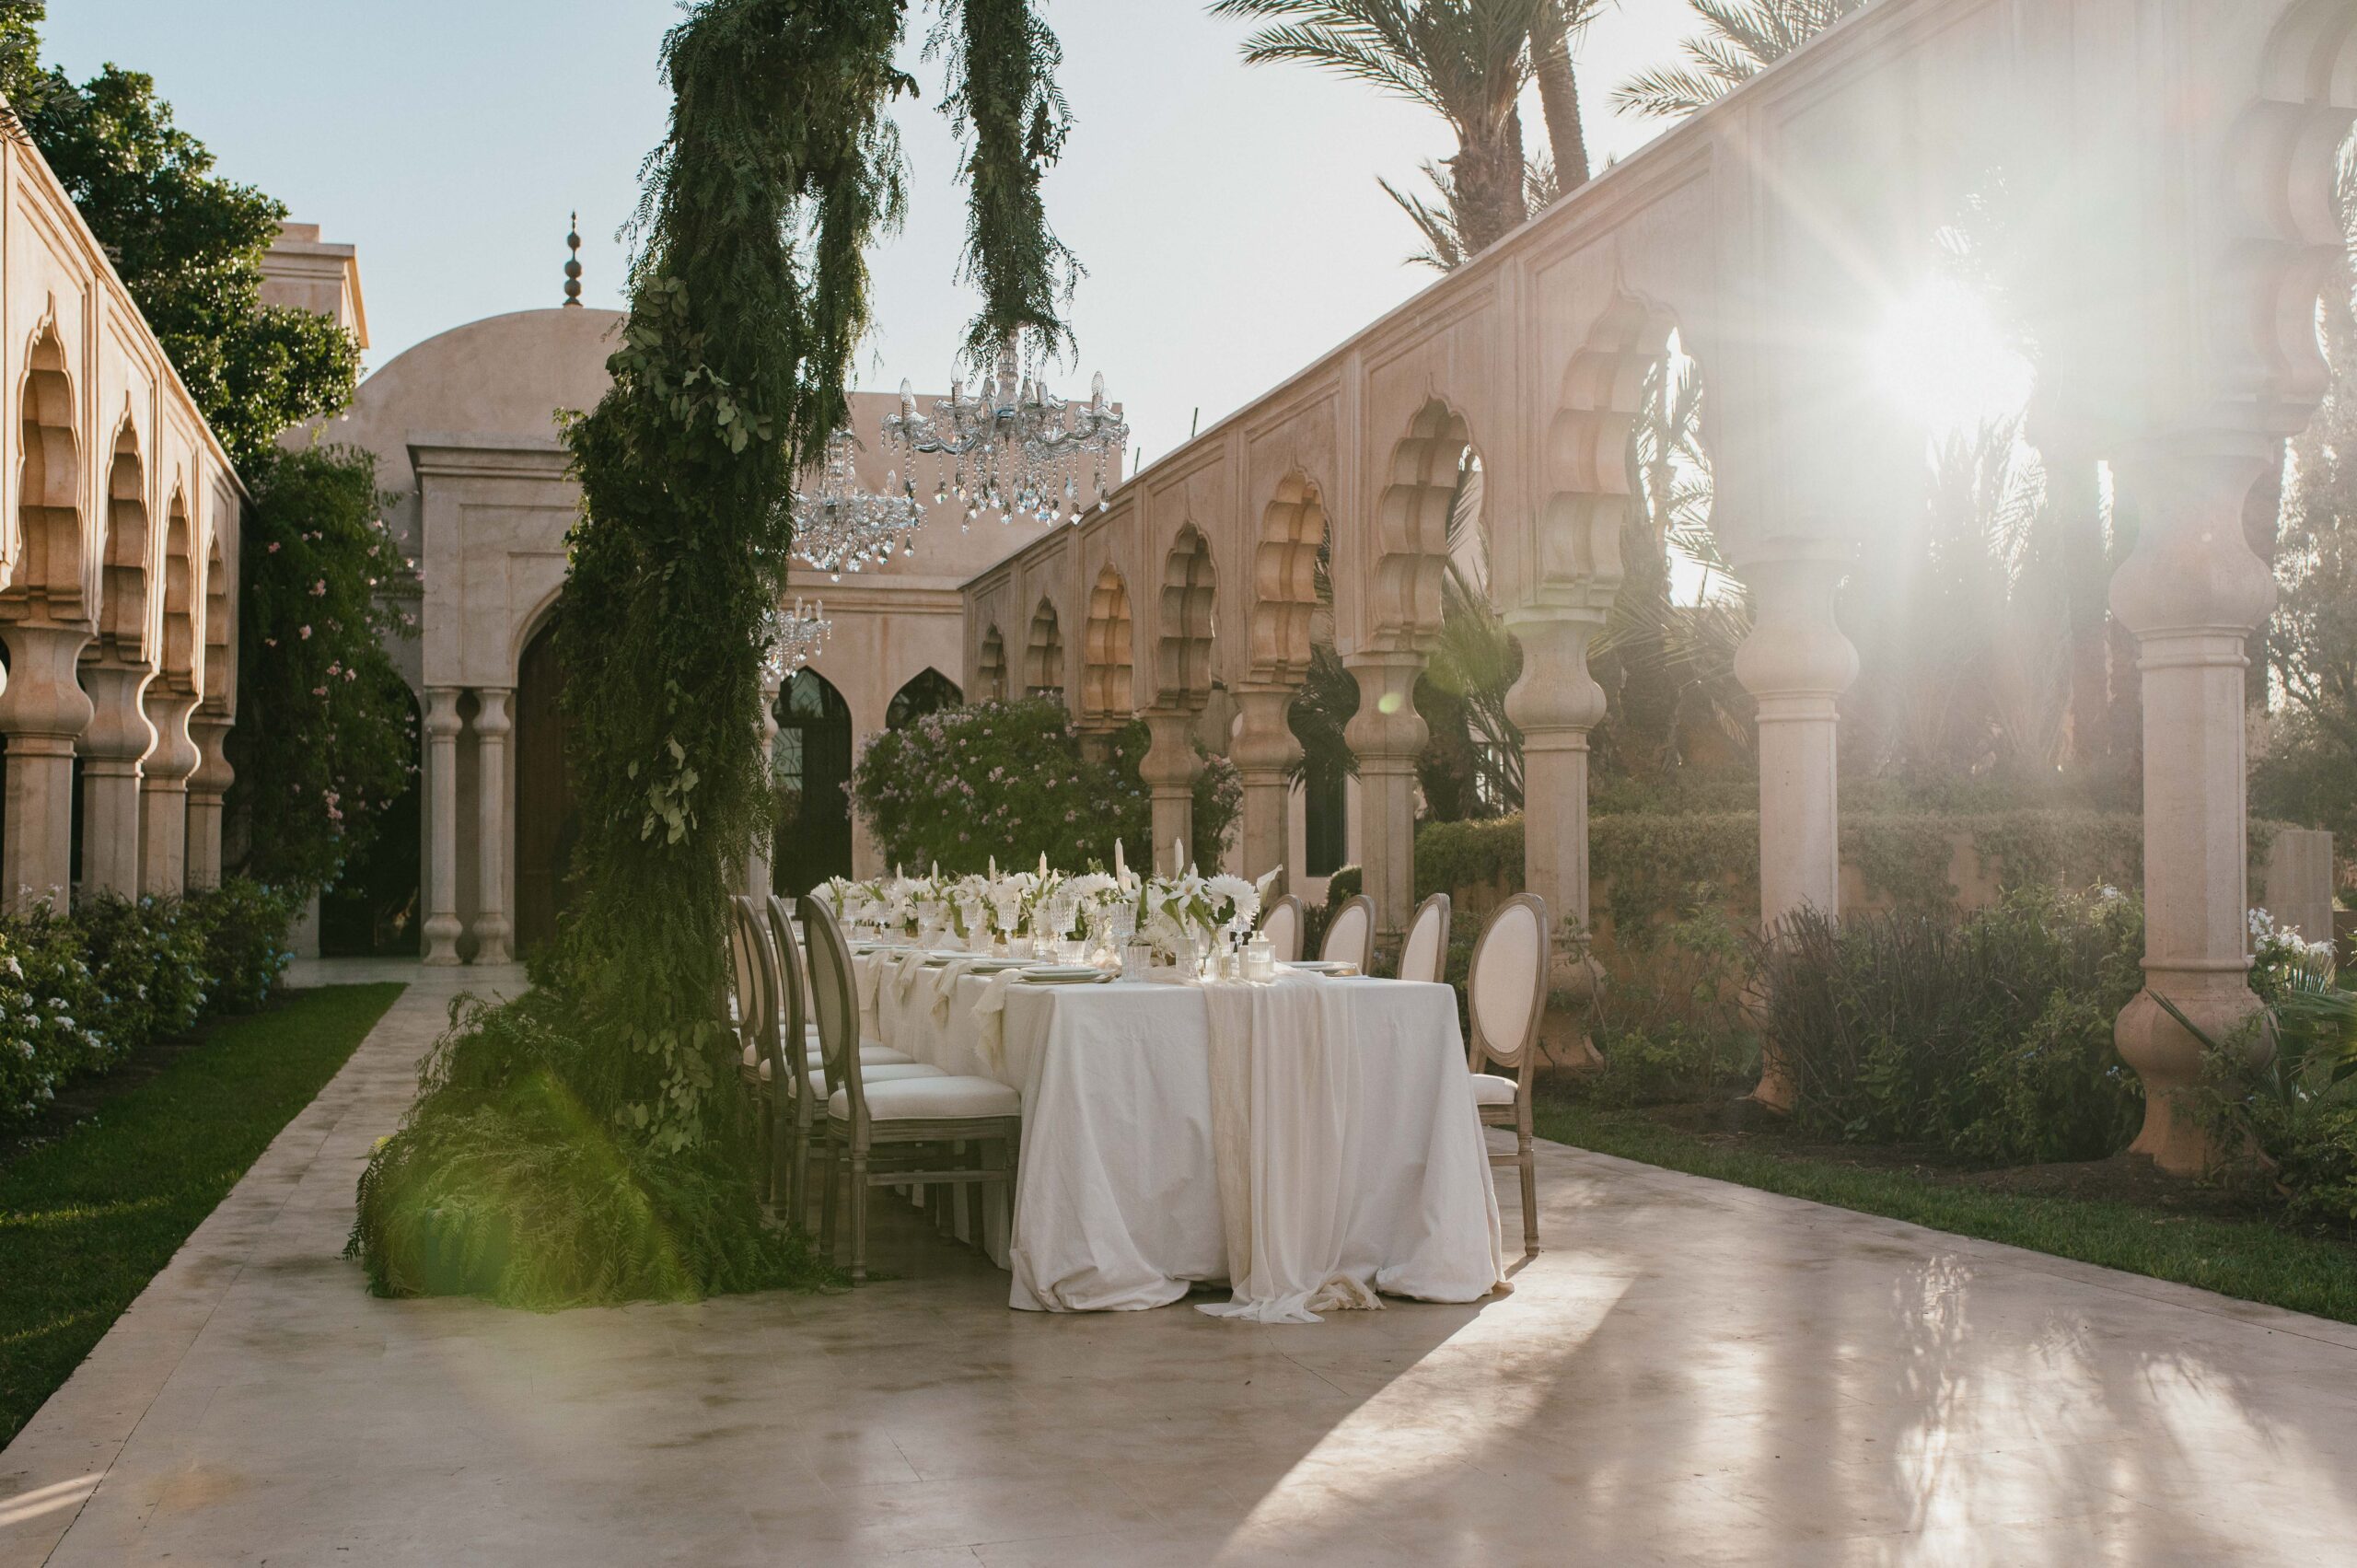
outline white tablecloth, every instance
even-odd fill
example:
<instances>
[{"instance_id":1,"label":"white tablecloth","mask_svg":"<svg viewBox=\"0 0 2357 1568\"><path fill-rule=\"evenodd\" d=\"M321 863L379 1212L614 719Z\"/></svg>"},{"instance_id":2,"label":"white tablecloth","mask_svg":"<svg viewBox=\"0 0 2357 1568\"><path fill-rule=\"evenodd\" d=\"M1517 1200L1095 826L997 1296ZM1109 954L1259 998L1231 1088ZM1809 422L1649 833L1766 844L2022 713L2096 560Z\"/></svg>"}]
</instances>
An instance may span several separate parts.
<instances>
[{"instance_id":1,"label":"white tablecloth","mask_svg":"<svg viewBox=\"0 0 2357 1568\"><path fill-rule=\"evenodd\" d=\"M1024 1130L1007 1258L1015 1307L1054 1310L1150 1308L1180 1299L1191 1283L1226 1281L1230 1266L1213 1146L1211 1019L1205 988L1158 984L1008 987L1002 1049L988 1049L973 1012L989 981L970 974L950 981L946 1008L935 1007L939 970L915 975L903 992L889 961L863 957L862 998L877 997L870 1030L884 1042L951 1073L993 1076L1023 1096ZM1335 1273L1383 1293L1446 1302L1480 1299L1504 1280L1499 1215L1451 990L1446 986L1352 978L1309 981L1319 1028L1262 1051L1251 1080L1258 1181L1291 1196L1275 1227L1280 1246L1329 1255ZM1255 1316L1304 1321L1297 1301Z\"/></svg>"}]
</instances>

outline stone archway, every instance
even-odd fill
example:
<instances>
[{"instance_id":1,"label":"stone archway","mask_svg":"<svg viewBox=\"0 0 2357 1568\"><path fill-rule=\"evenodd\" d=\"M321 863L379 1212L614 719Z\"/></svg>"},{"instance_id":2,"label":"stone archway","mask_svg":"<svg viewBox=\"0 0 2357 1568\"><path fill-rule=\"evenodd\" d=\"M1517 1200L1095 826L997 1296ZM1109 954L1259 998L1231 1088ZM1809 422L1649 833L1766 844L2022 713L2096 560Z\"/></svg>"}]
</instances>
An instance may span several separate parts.
<instances>
[{"instance_id":1,"label":"stone archway","mask_svg":"<svg viewBox=\"0 0 2357 1568\"><path fill-rule=\"evenodd\" d=\"M849 877L853 869L853 835L847 787L853 769L853 724L850 708L835 686L807 666L789 678L779 696L774 761L779 778L799 792L796 818L776 833L772 854L772 886L777 893L797 897L835 876Z\"/></svg>"},{"instance_id":2,"label":"stone archway","mask_svg":"<svg viewBox=\"0 0 2357 1568\"><path fill-rule=\"evenodd\" d=\"M1153 705L1145 714L1151 744L1140 766L1152 797L1152 842L1158 856L1162 845L1179 841L1188 852L1181 861L1196 859L1198 848L1192 817L1193 784L1202 769L1193 734L1193 721L1210 697L1213 682L1212 668L1216 632L1216 575L1209 540L1191 522L1179 529L1165 557L1158 602L1158 637L1155 649Z\"/></svg>"},{"instance_id":3,"label":"stone archway","mask_svg":"<svg viewBox=\"0 0 2357 1568\"><path fill-rule=\"evenodd\" d=\"M147 496L148 477L134 425L126 415L116 436L106 487L106 525L96 638L81 653L80 681L92 701L93 718L77 744L80 796L75 874L77 881L92 891L135 897L140 888L140 766L157 738L142 705L146 688L157 671L146 634L151 544Z\"/></svg>"},{"instance_id":4,"label":"stone archway","mask_svg":"<svg viewBox=\"0 0 2357 1568\"><path fill-rule=\"evenodd\" d=\"M0 594L0 634L8 648L8 680L0 693L0 729L6 737L5 813L0 815L0 880L9 910L24 910L47 898L64 901L72 882L75 749L94 712L75 676L80 652L91 636L85 616L84 543L76 393L55 323L47 320L33 336L20 392L21 451L17 496L18 558L13 580Z\"/></svg>"},{"instance_id":5,"label":"stone archway","mask_svg":"<svg viewBox=\"0 0 2357 1568\"><path fill-rule=\"evenodd\" d=\"M1096 732L1110 731L1130 721L1134 713L1132 671L1133 651L1133 617L1127 587L1118 572L1109 564L1102 569L1090 593L1084 638L1081 697L1077 716L1080 727Z\"/></svg>"},{"instance_id":6,"label":"stone archway","mask_svg":"<svg viewBox=\"0 0 2357 1568\"><path fill-rule=\"evenodd\" d=\"M1008 693L1005 640L999 628L993 623L987 630L981 642L977 674L978 694L981 700L997 702L1005 700Z\"/></svg>"},{"instance_id":7,"label":"stone archway","mask_svg":"<svg viewBox=\"0 0 2357 1568\"><path fill-rule=\"evenodd\" d=\"M408 730L411 769L407 784L377 813L375 831L366 851L348 864L335 886L320 899L320 953L326 957L415 957L421 952L423 865L422 803L423 714L413 693L408 693ZM518 889L524 882L524 851L518 842ZM202 767L194 784L202 787L206 769ZM200 709L199 727L206 723L205 709ZM552 916L544 935L553 935ZM519 754L519 797L523 773Z\"/></svg>"},{"instance_id":8,"label":"stone archway","mask_svg":"<svg viewBox=\"0 0 2357 1568\"><path fill-rule=\"evenodd\" d=\"M1028 696L1062 699L1065 682L1065 653L1058 613L1052 601L1043 598L1036 610L1029 629L1023 670L1024 693Z\"/></svg>"},{"instance_id":9,"label":"stone archway","mask_svg":"<svg viewBox=\"0 0 2357 1568\"><path fill-rule=\"evenodd\" d=\"M161 563L161 636L157 674L145 691L145 710L157 737L141 778L142 824L142 891L161 897L180 893L186 888L189 782L201 760L191 731L191 720L202 695L199 689L200 582L195 559L195 528L185 490L176 488L167 506Z\"/></svg>"},{"instance_id":10,"label":"stone archway","mask_svg":"<svg viewBox=\"0 0 2357 1568\"><path fill-rule=\"evenodd\" d=\"M1237 709L1230 751L1243 787L1241 864L1245 874L1256 877L1288 861L1288 820L1293 771L1304 753L1288 718L1295 698L1311 666L1319 620L1321 561L1329 548L1329 528L1319 486L1297 469L1284 477L1262 512L1260 532L1254 552L1247 674L1235 694ZM1337 807L1345 790L1341 775L1306 780L1312 828L1328 830L1317 845L1326 871L1341 864L1341 853L1331 843L1342 823ZM1331 645L1330 613L1324 635ZM1307 855L1295 872L1307 872Z\"/></svg>"},{"instance_id":11,"label":"stone archway","mask_svg":"<svg viewBox=\"0 0 2357 1568\"><path fill-rule=\"evenodd\" d=\"M901 729L934 713L963 704L963 691L938 671L929 667L905 683L891 699L888 708L886 727L890 730Z\"/></svg>"},{"instance_id":12,"label":"stone archway","mask_svg":"<svg viewBox=\"0 0 2357 1568\"><path fill-rule=\"evenodd\" d=\"M573 723L563 708L567 678L559 653L554 614L551 614L527 643L518 660L513 730L515 792L515 942L518 954L554 939L568 897L568 885L580 830L578 810L571 791L568 755Z\"/></svg>"}]
</instances>

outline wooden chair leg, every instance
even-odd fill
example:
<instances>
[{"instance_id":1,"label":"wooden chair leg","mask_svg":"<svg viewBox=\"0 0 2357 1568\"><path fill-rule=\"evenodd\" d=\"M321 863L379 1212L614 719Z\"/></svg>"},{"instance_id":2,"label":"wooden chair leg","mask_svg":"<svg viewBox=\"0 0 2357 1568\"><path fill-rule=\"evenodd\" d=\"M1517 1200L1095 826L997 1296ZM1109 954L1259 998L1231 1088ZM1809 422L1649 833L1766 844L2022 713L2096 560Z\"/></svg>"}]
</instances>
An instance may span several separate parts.
<instances>
[{"instance_id":1,"label":"wooden chair leg","mask_svg":"<svg viewBox=\"0 0 2357 1568\"><path fill-rule=\"evenodd\" d=\"M799 1231L807 1222L807 1167L808 1156L808 1129L804 1125L798 1102L795 1113L785 1124L784 1131L789 1225Z\"/></svg>"},{"instance_id":2,"label":"wooden chair leg","mask_svg":"<svg viewBox=\"0 0 2357 1568\"><path fill-rule=\"evenodd\" d=\"M1526 1254L1534 1255L1539 1251L1538 1224L1535 1161L1531 1134L1524 1132L1518 1135L1518 1162L1519 1169L1526 1249Z\"/></svg>"},{"instance_id":3,"label":"wooden chair leg","mask_svg":"<svg viewBox=\"0 0 2357 1568\"><path fill-rule=\"evenodd\" d=\"M870 1190L868 1185L865 1150L854 1147L849 1156L851 1190L849 1194L852 1259L850 1274L854 1283L865 1282L865 1270L867 1202Z\"/></svg>"},{"instance_id":4,"label":"wooden chair leg","mask_svg":"<svg viewBox=\"0 0 2357 1568\"><path fill-rule=\"evenodd\" d=\"M823 1257L830 1263L834 1260L837 1209L837 1184L840 1158L830 1130L827 1137L823 1156L825 1161L820 1236L820 1249Z\"/></svg>"},{"instance_id":5,"label":"wooden chair leg","mask_svg":"<svg viewBox=\"0 0 2357 1568\"><path fill-rule=\"evenodd\" d=\"M761 1106L760 1123L761 1136L761 1145L768 1156L761 1179L761 1198L764 1202L774 1202L776 1194L774 1149L776 1124L776 1109L772 1098L764 1096Z\"/></svg>"}]
</instances>

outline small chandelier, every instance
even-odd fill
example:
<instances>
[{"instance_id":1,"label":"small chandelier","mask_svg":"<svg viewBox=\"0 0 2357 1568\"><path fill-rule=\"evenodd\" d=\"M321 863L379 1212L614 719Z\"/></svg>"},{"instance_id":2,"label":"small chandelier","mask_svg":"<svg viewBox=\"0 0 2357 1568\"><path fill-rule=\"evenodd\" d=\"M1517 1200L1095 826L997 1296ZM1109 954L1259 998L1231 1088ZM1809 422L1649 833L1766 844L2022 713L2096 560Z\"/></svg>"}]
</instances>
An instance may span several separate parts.
<instances>
[{"instance_id":1,"label":"small chandelier","mask_svg":"<svg viewBox=\"0 0 2357 1568\"><path fill-rule=\"evenodd\" d=\"M919 413L914 392L905 379L900 389L901 412L884 417L881 429L886 445L908 455L905 495L916 497L915 458L920 453L935 457L935 505L954 495L965 505L964 528L986 511L997 511L1007 523L1020 514L1045 523L1062 515L1076 525L1083 514L1082 480L1086 469L1097 508L1105 507L1111 469L1131 436L1120 404L1108 404L1101 373L1094 380L1090 403L1075 409L1030 377L1019 377L1016 339L1011 334L1001 346L995 380L970 398L956 381L948 400L935 400L932 415Z\"/></svg>"},{"instance_id":2,"label":"small chandelier","mask_svg":"<svg viewBox=\"0 0 2357 1568\"><path fill-rule=\"evenodd\" d=\"M764 627L764 671L771 684L782 685L788 677L816 657L831 634L831 621L825 618L822 600L806 601L798 595L789 611L781 605L771 611Z\"/></svg>"},{"instance_id":3,"label":"small chandelier","mask_svg":"<svg viewBox=\"0 0 2357 1568\"><path fill-rule=\"evenodd\" d=\"M854 467L859 442L847 426L829 436L819 485L813 491L796 493L792 499L793 554L839 582L843 572L859 573L866 564L886 563L895 554L912 554L913 538L925 520L923 509L911 495L871 494L861 490ZM887 492L900 489L898 473L888 476Z\"/></svg>"}]
</instances>

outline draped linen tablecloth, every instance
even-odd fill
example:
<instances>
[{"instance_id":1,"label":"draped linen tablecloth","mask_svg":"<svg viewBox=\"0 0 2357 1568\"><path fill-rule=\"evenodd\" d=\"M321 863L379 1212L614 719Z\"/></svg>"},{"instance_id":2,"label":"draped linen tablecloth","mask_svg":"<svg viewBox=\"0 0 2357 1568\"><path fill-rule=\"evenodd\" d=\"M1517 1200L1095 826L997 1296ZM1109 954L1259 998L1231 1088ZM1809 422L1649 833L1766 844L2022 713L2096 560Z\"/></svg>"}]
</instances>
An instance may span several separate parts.
<instances>
[{"instance_id":1,"label":"draped linen tablecloth","mask_svg":"<svg viewBox=\"0 0 2357 1568\"><path fill-rule=\"evenodd\" d=\"M1014 1307L1051 1310L1146 1309L1180 1300L1193 1284L1242 1279L1235 1301L1206 1309L1266 1321L1316 1321L1312 1305L1365 1304L1370 1292L1443 1301L1478 1300L1504 1283L1501 1223L1450 988L1372 979L1287 978L1272 985L999 985L1004 1015L975 1015L992 982L972 973L946 978L946 1019L936 1016L934 970L899 994L891 962L861 958L879 968L877 1033L883 1042L954 1073L992 1076L1021 1093L1025 1122L1007 1256ZM1226 1133L1228 1158L1219 1157L1215 1131Z\"/></svg>"}]
</instances>

